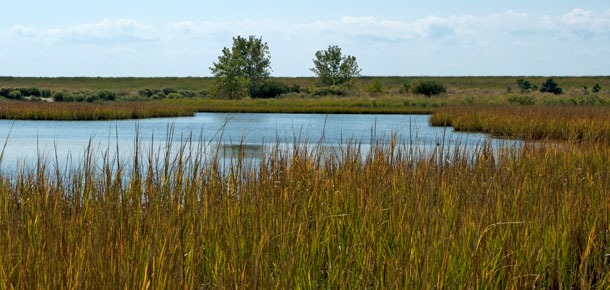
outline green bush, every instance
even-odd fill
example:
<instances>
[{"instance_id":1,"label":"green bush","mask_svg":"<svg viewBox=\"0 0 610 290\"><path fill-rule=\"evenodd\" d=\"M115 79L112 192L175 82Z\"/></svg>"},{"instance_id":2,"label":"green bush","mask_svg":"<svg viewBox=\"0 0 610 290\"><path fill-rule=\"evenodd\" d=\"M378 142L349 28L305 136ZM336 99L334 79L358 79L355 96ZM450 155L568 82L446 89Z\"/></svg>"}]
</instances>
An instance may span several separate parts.
<instances>
[{"instance_id":1,"label":"green bush","mask_svg":"<svg viewBox=\"0 0 610 290\"><path fill-rule=\"evenodd\" d=\"M196 93L192 91L188 90L180 90L179 93L180 94L184 97L188 98L192 98L196 96Z\"/></svg>"},{"instance_id":2,"label":"green bush","mask_svg":"<svg viewBox=\"0 0 610 290\"><path fill-rule=\"evenodd\" d=\"M66 93L64 92L53 92L52 97L55 102L60 102L64 101L65 97L66 97Z\"/></svg>"},{"instance_id":3,"label":"green bush","mask_svg":"<svg viewBox=\"0 0 610 290\"><path fill-rule=\"evenodd\" d=\"M367 86L367 93L371 96L379 95L383 93L384 91L382 83L378 79L374 78L369 86Z\"/></svg>"},{"instance_id":4,"label":"green bush","mask_svg":"<svg viewBox=\"0 0 610 290\"><path fill-rule=\"evenodd\" d=\"M168 95L172 93L177 93L177 91L175 89L171 88L163 88L162 91L165 95Z\"/></svg>"},{"instance_id":5,"label":"green bush","mask_svg":"<svg viewBox=\"0 0 610 290\"><path fill-rule=\"evenodd\" d=\"M180 99L184 97L182 94L176 93L170 93L165 96L169 99Z\"/></svg>"},{"instance_id":6,"label":"green bush","mask_svg":"<svg viewBox=\"0 0 610 290\"><path fill-rule=\"evenodd\" d=\"M430 98L433 95L439 95L446 92L447 91L446 86L438 82L434 81L422 81L417 84L414 89L414 93L419 94L425 95Z\"/></svg>"},{"instance_id":7,"label":"green bush","mask_svg":"<svg viewBox=\"0 0 610 290\"><path fill-rule=\"evenodd\" d=\"M41 93L41 97L46 98L51 98L52 92L51 90L42 90Z\"/></svg>"},{"instance_id":8,"label":"green bush","mask_svg":"<svg viewBox=\"0 0 610 290\"><path fill-rule=\"evenodd\" d=\"M522 94L528 92L533 89L532 85L529 81L522 79L518 79L517 82L519 88Z\"/></svg>"},{"instance_id":9,"label":"green bush","mask_svg":"<svg viewBox=\"0 0 610 290\"><path fill-rule=\"evenodd\" d=\"M408 80L406 80L403 84L399 90L399 93L402 94L407 94L411 91L412 87L412 85L410 81Z\"/></svg>"},{"instance_id":10,"label":"green bush","mask_svg":"<svg viewBox=\"0 0 610 290\"><path fill-rule=\"evenodd\" d=\"M17 100L21 99L22 95L20 91L18 90L14 90L9 92L7 97L8 99Z\"/></svg>"},{"instance_id":11,"label":"green bush","mask_svg":"<svg viewBox=\"0 0 610 290\"><path fill-rule=\"evenodd\" d=\"M150 97L153 99L158 100L165 99L166 97L166 95L162 92L158 92L154 94Z\"/></svg>"},{"instance_id":12,"label":"green bush","mask_svg":"<svg viewBox=\"0 0 610 290\"><path fill-rule=\"evenodd\" d=\"M40 90L36 88L17 88L16 90L20 91L21 95L25 97L34 96L39 97L41 94Z\"/></svg>"},{"instance_id":13,"label":"green bush","mask_svg":"<svg viewBox=\"0 0 610 290\"><path fill-rule=\"evenodd\" d=\"M556 94L561 94L563 91L555 81L551 78L549 78L543 83L540 89L541 92L546 92Z\"/></svg>"},{"instance_id":14,"label":"green bush","mask_svg":"<svg viewBox=\"0 0 610 290\"><path fill-rule=\"evenodd\" d=\"M601 87L597 82L592 89L593 94L594 93L598 93L601 89Z\"/></svg>"},{"instance_id":15,"label":"green bush","mask_svg":"<svg viewBox=\"0 0 610 290\"><path fill-rule=\"evenodd\" d=\"M141 97L150 98L154 93L151 89L145 88L146 89L142 89L138 90L138 95Z\"/></svg>"},{"instance_id":16,"label":"green bush","mask_svg":"<svg viewBox=\"0 0 610 290\"><path fill-rule=\"evenodd\" d=\"M102 100L109 101L115 101L117 96L115 92L103 90L105 91L103 91L98 92L97 97L98 98Z\"/></svg>"},{"instance_id":17,"label":"green bush","mask_svg":"<svg viewBox=\"0 0 610 290\"><path fill-rule=\"evenodd\" d=\"M274 98L280 95L290 92L290 88L286 85L280 82L273 80L266 80L259 88L252 91L251 98Z\"/></svg>"},{"instance_id":18,"label":"green bush","mask_svg":"<svg viewBox=\"0 0 610 290\"><path fill-rule=\"evenodd\" d=\"M91 103L96 101L100 98L96 95L90 95L85 98L85 100L86 102Z\"/></svg>"}]
</instances>

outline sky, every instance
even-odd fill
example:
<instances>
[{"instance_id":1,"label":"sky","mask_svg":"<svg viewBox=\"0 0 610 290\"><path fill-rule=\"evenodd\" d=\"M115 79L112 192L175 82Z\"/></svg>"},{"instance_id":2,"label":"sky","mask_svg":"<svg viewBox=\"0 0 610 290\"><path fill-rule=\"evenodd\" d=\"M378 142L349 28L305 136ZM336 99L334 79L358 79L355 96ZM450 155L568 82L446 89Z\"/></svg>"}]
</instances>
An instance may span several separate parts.
<instances>
[{"instance_id":1,"label":"sky","mask_svg":"<svg viewBox=\"0 0 610 290\"><path fill-rule=\"evenodd\" d=\"M231 46L232 37L254 35L262 38L270 47L273 76L312 76L311 68L315 52L331 45L339 45L345 54L355 56L364 76L419 76L424 75L447 76L514 75L610 75L610 0L468 0L390 1L386 0L318 1L207 1L185 0L162 1L96 0L21 0L4 2L0 19L0 76L33 76L37 77L84 76L104 77L211 76L209 68L215 62L223 47Z\"/></svg>"}]
</instances>

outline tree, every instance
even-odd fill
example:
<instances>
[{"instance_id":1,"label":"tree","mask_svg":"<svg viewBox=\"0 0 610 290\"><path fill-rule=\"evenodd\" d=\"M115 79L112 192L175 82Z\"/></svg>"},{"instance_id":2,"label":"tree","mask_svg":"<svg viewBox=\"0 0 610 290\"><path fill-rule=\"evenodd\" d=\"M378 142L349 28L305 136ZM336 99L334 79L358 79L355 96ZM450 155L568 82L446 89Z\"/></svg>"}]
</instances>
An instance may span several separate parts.
<instances>
[{"instance_id":1,"label":"tree","mask_svg":"<svg viewBox=\"0 0 610 290\"><path fill-rule=\"evenodd\" d=\"M592 91L593 93L597 93L601 90L601 86L597 83L596 83L593 88Z\"/></svg>"},{"instance_id":2,"label":"tree","mask_svg":"<svg viewBox=\"0 0 610 290\"><path fill-rule=\"evenodd\" d=\"M520 88L521 93L525 93L530 91L532 88L532 86L530 82L526 80L522 79L518 79L520 80L517 80L518 87Z\"/></svg>"},{"instance_id":3,"label":"tree","mask_svg":"<svg viewBox=\"0 0 610 290\"><path fill-rule=\"evenodd\" d=\"M361 71L359 68L355 57L350 55L343 56L341 50L338 46L329 46L328 50L319 51L315 52L314 67L310 69L318 76L322 84L330 86L331 85L340 85L348 82L353 78L359 76Z\"/></svg>"},{"instance_id":4,"label":"tree","mask_svg":"<svg viewBox=\"0 0 610 290\"><path fill-rule=\"evenodd\" d=\"M414 93L426 95L429 99L432 95L438 95L442 93L445 93L447 89L444 85L438 82L434 81L422 81L417 84L414 89Z\"/></svg>"},{"instance_id":5,"label":"tree","mask_svg":"<svg viewBox=\"0 0 610 290\"><path fill-rule=\"evenodd\" d=\"M551 78L549 78L543 83L540 89L541 92L547 92L555 94L561 94L562 92L562 88L560 88L556 82Z\"/></svg>"},{"instance_id":6,"label":"tree","mask_svg":"<svg viewBox=\"0 0 610 290\"><path fill-rule=\"evenodd\" d=\"M211 72L217 79L216 87L218 94L226 98L233 99L241 98L247 94L253 92L259 88L270 75L270 56L268 45L259 38L250 35L247 39L237 35L233 40L233 45L230 49L226 47L222 49L222 55L218 57L218 62L213 64L210 68Z\"/></svg>"}]
</instances>

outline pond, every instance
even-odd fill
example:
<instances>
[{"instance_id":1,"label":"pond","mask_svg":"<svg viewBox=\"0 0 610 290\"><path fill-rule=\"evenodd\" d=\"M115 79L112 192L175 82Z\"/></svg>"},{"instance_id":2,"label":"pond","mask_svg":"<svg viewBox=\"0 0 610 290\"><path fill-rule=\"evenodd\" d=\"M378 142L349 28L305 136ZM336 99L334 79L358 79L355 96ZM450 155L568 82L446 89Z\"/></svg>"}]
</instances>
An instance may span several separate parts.
<instances>
[{"instance_id":1,"label":"pond","mask_svg":"<svg viewBox=\"0 0 610 290\"><path fill-rule=\"evenodd\" d=\"M450 128L430 127L428 115L351 115L240 113L198 113L193 117L166 118L112 121L20 121L0 120L0 142L7 141L2 162L2 168L35 164L39 157L55 160L55 155L62 163L69 158L74 162L78 162L89 142L99 153L106 150L116 152L117 145L121 156L125 158L132 154L137 135L142 146L166 146L168 142L176 144L191 138L195 142L202 141L206 144L215 144L227 149L235 148L236 144L246 144L245 149L277 144L286 145L297 143L319 144L329 147L343 146L352 143L359 143L365 150L373 142L390 142L393 135L399 143L424 149L441 145L448 147L457 146L464 148L473 148L487 142L495 146L514 145L517 141L493 139L484 134L455 132Z\"/></svg>"}]
</instances>

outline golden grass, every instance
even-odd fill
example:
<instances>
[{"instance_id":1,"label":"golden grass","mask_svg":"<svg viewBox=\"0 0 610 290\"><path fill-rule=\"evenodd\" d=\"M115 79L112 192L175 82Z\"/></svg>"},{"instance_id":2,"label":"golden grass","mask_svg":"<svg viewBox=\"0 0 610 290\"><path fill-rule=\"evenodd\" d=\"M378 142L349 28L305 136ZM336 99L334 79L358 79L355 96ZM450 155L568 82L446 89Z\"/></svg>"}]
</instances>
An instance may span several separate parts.
<instances>
[{"instance_id":1,"label":"golden grass","mask_svg":"<svg viewBox=\"0 0 610 290\"><path fill-rule=\"evenodd\" d=\"M191 108L182 105L174 104L162 104L150 102L123 102L91 103L58 103L36 102L8 101L0 102L0 119L27 120L108 120L149 118L162 117L193 116L195 111Z\"/></svg>"},{"instance_id":2,"label":"golden grass","mask_svg":"<svg viewBox=\"0 0 610 290\"><path fill-rule=\"evenodd\" d=\"M551 139L569 141L610 143L610 107L605 106L597 107L524 106L460 106L458 107L448 107L440 109L431 116L431 123L436 126L451 126L460 131L469 131L484 132L496 136L533 140Z\"/></svg>"},{"instance_id":3,"label":"golden grass","mask_svg":"<svg viewBox=\"0 0 610 290\"><path fill-rule=\"evenodd\" d=\"M20 170L16 175L0 177L0 289L137 289L274 288L288 289L437 288L441 289L610 288L610 177L610 146L597 144L554 146L534 145L496 150L484 145L474 152L462 150L425 155L408 146L394 143L376 146L363 157L356 144L330 155L298 145L287 152L276 146L257 166L236 158L223 170L218 160L204 156L202 145L183 144L172 154L136 152L128 167L107 159L96 167L91 147L81 168L65 172L39 161L38 168Z\"/></svg>"}]
</instances>

